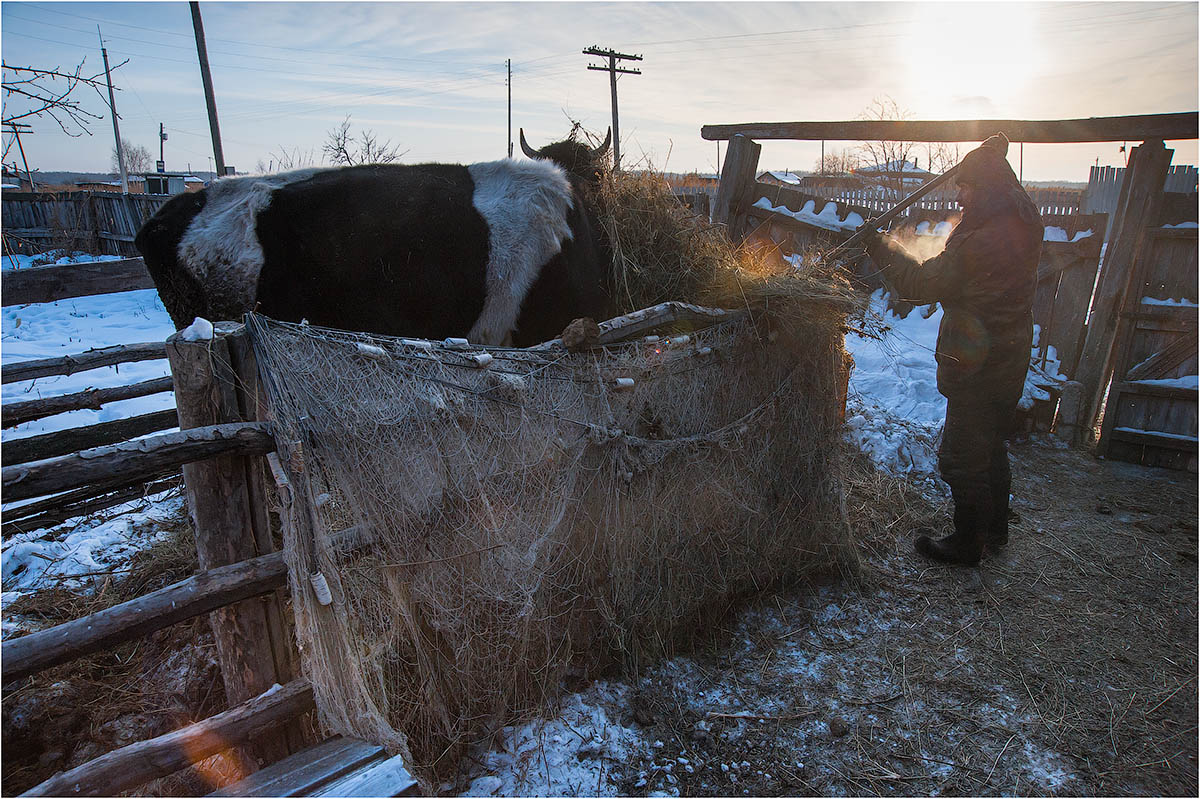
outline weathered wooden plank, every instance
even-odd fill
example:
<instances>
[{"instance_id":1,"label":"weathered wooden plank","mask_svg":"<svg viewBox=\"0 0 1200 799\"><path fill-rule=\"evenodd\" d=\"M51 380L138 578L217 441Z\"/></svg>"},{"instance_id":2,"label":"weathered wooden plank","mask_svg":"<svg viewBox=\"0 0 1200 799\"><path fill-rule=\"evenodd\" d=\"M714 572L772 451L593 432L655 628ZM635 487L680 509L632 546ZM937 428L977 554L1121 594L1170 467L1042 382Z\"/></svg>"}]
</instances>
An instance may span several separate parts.
<instances>
[{"instance_id":1,"label":"weathered wooden plank","mask_svg":"<svg viewBox=\"0 0 1200 799\"><path fill-rule=\"evenodd\" d=\"M211 569L143 596L45 630L5 641L2 673L4 682L21 678L58 664L141 637L184 620L245 599L267 593L286 583L286 565L281 551L235 564Z\"/></svg>"},{"instance_id":2,"label":"weathered wooden plank","mask_svg":"<svg viewBox=\"0 0 1200 799\"><path fill-rule=\"evenodd\" d=\"M1173 152L1165 149L1161 141L1150 141L1134 149L1124 180L1121 200L1099 279L1085 341L1075 378L1084 385L1085 413L1081 420L1083 430L1090 430L1099 413L1105 387L1119 354L1114 351L1114 341L1121 326L1117 313L1118 303L1133 279L1134 263L1144 230L1154 215L1162 194L1161 189Z\"/></svg>"},{"instance_id":3,"label":"weathered wooden plank","mask_svg":"<svg viewBox=\"0 0 1200 799\"><path fill-rule=\"evenodd\" d=\"M1111 434L1114 439L1141 445L1150 445L1163 448L1187 451L1196 451L1198 444L1198 437L1176 435L1119 427L1114 427Z\"/></svg>"},{"instance_id":4,"label":"weathered wooden plank","mask_svg":"<svg viewBox=\"0 0 1200 799\"><path fill-rule=\"evenodd\" d=\"M757 167L762 146L746 137L734 137L729 144L722 168L721 178L713 210L712 222L727 225L731 238L735 243L740 240L737 217L750 202L750 197L756 182Z\"/></svg>"},{"instance_id":5,"label":"weathered wooden plank","mask_svg":"<svg viewBox=\"0 0 1200 799\"><path fill-rule=\"evenodd\" d=\"M311 709L314 703L312 685L305 680L297 680L270 690L220 714L159 737L125 746L68 771L58 773L21 796L112 796L152 779L173 773L250 738Z\"/></svg>"},{"instance_id":6,"label":"weathered wooden plank","mask_svg":"<svg viewBox=\"0 0 1200 799\"><path fill-rule=\"evenodd\" d=\"M1174 376L1167 373L1174 370L1195 354L1200 344L1200 336L1194 332L1177 337L1175 341L1129 369L1125 376L1125 381L1133 381Z\"/></svg>"},{"instance_id":7,"label":"weathered wooden plank","mask_svg":"<svg viewBox=\"0 0 1200 799\"><path fill-rule=\"evenodd\" d=\"M289 756L235 783L213 792L208 797L276 797L309 796L317 789L334 779L386 757L382 747L357 739L336 736L312 747Z\"/></svg>"},{"instance_id":8,"label":"weathered wooden plank","mask_svg":"<svg viewBox=\"0 0 1200 799\"><path fill-rule=\"evenodd\" d=\"M70 394L12 403L0 407L0 426L7 428L45 417L75 410L86 409L100 410L106 403L145 396L172 390L172 381L169 376L145 381L130 385L87 390Z\"/></svg>"},{"instance_id":9,"label":"weathered wooden plank","mask_svg":"<svg viewBox=\"0 0 1200 799\"><path fill-rule=\"evenodd\" d=\"M121 363L160 359L166 357L165 342L148 342L89 350L82 353L10 364L3 367L0 381L4 384L54 375L67 375Z\"/></svg>"},{"instance_id":10,"label":"weathered wooden plank","mask_svg":"<svg viewBox=\"0 0 1200 799\"><path fill-rule=\"evenodd\" d=\"M859 120L828 122L792 122L703 125L700 134L704 140L727 140L739 134L754 139L890 141L947 142L979 142L1001 130L1012 142L1047 143L1068 143L1161 140L1191 140L1197 138L1200 121L1198 112L1156 114L1059 120L1020 120L1002 119L980 120Z\"/></svg>"},{"instance_id":11,"label":"weathered wooden plank","mask_svg":"<svg viewBox=\"0 0 1200 799\"><path fill-rule=\"evenodd\" d=\"M155 288L142 258L47 266L7 271L4 275L3 288L3 306L33 303L45 303L65 299L142 289ZM107 239L124 238L102 233Z\"/></svg>"},{"instance_id":12,"label":"weathered wooden plank","mask_svg":"<svg viewBox=\"0 0 1200 799\"><path fill-rule=\"evenodd\" d=\"M261 518L252 504L245 458L236 452L218 458L184 465L183 472L201 569L211 569L271 552L269 528L256 534L256 523L268 525L264 512ZM219 329L213 339L206 341L185 341L179 333L167 339L167 351L175 383L175 395L182 429L239 422L243 418L237 395L237 375L230 356L228 332ZM259 693L275 683L289 681L291 674L278 674L273 644L290 644L272 633L267 607L261 602L246 602L217 610L209 616L228 699L235 704ZM252 743L258 757L270 763L289 755L287 743L275 735ZM280 653L280 663L290 663L286 653ZM264 542L268 552L258 550Z\"/></svg>"},{"instance_id":13,"label":"weathered wooden plank","mask_svg":"<svg viewBox=\"0 0 1200 799\"><path fill-rule=\"evenodd\" d=\"M79 451L126 441L141 436L178 426L178 419L174 408L141 415L7 441L0 452L3 467L56 457Z\"/></svg>"},{"instance_id":14,"label":"weathered wooden plank","mask_svg":"<svg viewBox=\"0 0 1200 799\"><path fill-rule=\"evenodd\" d=\"M1198 397L1197 389L1184 388L1172 386L1166 386L1130 381L1113 384L1111 391L1121 391L1123 397L1138 395L1171 399L1180 399L1196 401Z\"/></svg>"},{"instance_id":15,"label":"weathered wooden plank","mask_svg":"<svg viewBox=\"0 0 1200 799\"><path fill-rule=\"evenodd\" d=\"M103 480L128 480L160 473L167 469L200 460L227 454L262 454L275 450L269 424L255 422L206 426L88 450L54 458L2 468L0 482L7 502L69 490Z\"/></svg>"},{"instance_id":16,"label":"weathered wooden plank","mask_svg":"<svg viewBox=\"0 0 1200 799\"><path fill-rule=\"evenodd\" d=\"M319 797L391 797L416 795L420 792L418 784L408 771L399 755L397 755L360 768L333 781L328 785L317 790L311 795Z\"/></svg>"}]
</instances>

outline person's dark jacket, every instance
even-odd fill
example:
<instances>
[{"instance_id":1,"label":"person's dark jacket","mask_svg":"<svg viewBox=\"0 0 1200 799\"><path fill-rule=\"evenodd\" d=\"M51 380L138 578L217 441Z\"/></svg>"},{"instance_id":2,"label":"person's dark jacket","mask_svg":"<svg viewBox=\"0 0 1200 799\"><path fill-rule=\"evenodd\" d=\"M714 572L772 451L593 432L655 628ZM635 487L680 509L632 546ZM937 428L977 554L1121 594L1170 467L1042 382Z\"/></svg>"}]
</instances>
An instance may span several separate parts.
<instances>
[{"instance_id":1,"label":"person's dark jacket","mask_svg":"<svg viewBox=\"0 0 1200 799\"><path fill-rule=\"evenodd\" d=\"M937 343L938 389L946 397L965 392L993 394L997 400L1019 399L1028 367L1032 342L1032 311L1043 232L1040 216L1018 185L1022 198L989 199L976 214L968 213L949 239L942 254L920 263L892 239L877 238L868 245L870 254L899 298L915 304L941 302L944 312Z\"/></svg>"}]
</instances>

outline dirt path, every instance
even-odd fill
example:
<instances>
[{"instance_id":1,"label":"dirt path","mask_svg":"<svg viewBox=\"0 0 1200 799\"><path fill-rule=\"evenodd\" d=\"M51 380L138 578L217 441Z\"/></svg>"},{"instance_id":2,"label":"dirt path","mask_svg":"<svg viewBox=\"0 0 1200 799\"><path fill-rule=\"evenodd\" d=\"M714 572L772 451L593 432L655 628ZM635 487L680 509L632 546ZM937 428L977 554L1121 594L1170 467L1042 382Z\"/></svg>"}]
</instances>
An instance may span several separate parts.
<instances>
[{"instance_id":1,"label":"dirt path","mask_svg":"<svg viewBox=\"0 0 1200 799\"><path fill-rule=\"evenodd\" d=\"M663 743L644 762L619 764L622 792L692 795L873 794L1116 794L1197 795L1197 483L1194 475L1106 462L1041 443L1013 449L1015 509L1020 516L1007 551L976 570L932 566L911 551L912 508L868 548L862 585L833 584L764 599L703 651L662 664L641 677L631 710L634 722ZM948 514L948 508L925 508L926 514ZM852 495L852 503L880 499Z\"/></svg>"}]
</instances>

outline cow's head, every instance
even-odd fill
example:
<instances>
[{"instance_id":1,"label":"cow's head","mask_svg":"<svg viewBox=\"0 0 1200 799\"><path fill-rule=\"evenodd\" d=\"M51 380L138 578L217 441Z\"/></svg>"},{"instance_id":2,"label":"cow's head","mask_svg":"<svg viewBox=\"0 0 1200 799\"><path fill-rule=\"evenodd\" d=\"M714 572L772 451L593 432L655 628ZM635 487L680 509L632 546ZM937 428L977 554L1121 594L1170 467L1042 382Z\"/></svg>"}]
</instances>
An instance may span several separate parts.
<instances>
[{"instance_id":1,"label":"cow's head","mask_svg":"<svg viewBox=\"0 0 1200 799\"><path fill-rule=\"evenodd\" d=\"M600 147L592 148L575 140L572 136L565 140L547 145L539 150L534 150L526 141L522 128L519 132L522 151L530 158L552 160L566 170L568 174L588 184L597 184L601 175L607 168L606 156L611 143L611 127Z\"/></svg>"}]
</instances>

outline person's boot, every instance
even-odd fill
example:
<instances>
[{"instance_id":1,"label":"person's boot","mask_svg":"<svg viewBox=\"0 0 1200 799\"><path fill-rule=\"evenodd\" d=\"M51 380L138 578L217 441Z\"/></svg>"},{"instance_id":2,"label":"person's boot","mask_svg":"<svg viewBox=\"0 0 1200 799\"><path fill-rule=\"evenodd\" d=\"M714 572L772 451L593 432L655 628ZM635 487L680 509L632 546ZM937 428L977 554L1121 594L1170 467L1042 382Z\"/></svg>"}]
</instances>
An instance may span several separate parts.
<instances>
[{"instance_id":1,"label":"person's boot","mask_svg":"<svg viewBox=\"0 0 1200 799\"><path fill-rule=\"evenodd\" d=\"M990 501L983 501L982 497L973 500L955 491L954 532L940 539L922 535L915 540L914 547L918 553L935 561L955 565L977 566L983 553L984 536L990 517Z\"/></svg>"},{"instance_id":2,"label":"person's boot","mask_svg":"<svg viewBox=\"0 0 1200 799\"><path fill-rule=\"evenodd\" d=\"M1010 513L1010 488L1012 483L1008 480L1004 480L998 485L993 485L991 492L992 508L989 522L987 527L984 546L987 551L997 552L1007 544L1009 539L1009 522L1015 514Z\"/></svg>"}]
</instances>

